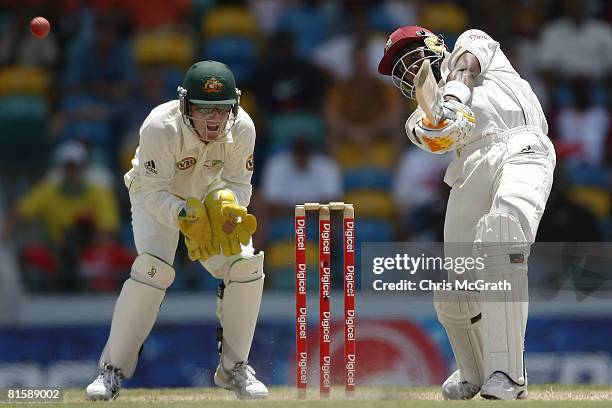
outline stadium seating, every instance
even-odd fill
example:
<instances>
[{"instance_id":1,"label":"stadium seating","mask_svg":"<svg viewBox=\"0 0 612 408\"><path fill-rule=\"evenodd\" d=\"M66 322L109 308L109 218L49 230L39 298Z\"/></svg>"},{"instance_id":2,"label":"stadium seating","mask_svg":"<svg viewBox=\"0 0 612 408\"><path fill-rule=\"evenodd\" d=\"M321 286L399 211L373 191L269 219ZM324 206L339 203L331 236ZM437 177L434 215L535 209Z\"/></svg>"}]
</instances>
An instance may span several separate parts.
<instances>
[{"instance_id":1,"label":"stadium seating","mask_svg":"<svg viewBox=\"0 0 612 408\"><path fill-rule=\"evenodd\" d=\"M601 187L589 185L577 185L570 188L569 192L569 196L572 201L589 209L600 221L609 216L611 207L611 198L609 189Z\"/></svg>"},{"instance_id":2,"label":"stadium seating","mask_svg":"<svg viewBox=\"0 0 612 408\"><path fill-rule=\"evenodd\" d=\"M395 206L392 198L388 192L372 189L360 189L347 192L344 197L344 202L353 203L358 210L360 217L369 217L386 219L391 220L395 213Z\"/></svg>"},{"instance_id":3,"label":"stadium seating","mask_svg":"<svg viewBox=\"0 0 612 408\"><path fill-rule=\"evenodd\" d=\"M269 243L266 249L265 262L266 260L265 270L269 280L271 280L273 286L278 289L286 289L293 288L295 283L295 239L287 239ZM307 251L306 260L309 270L318 266L318 242L314 240L308 240L306 244L308 249ZM310 278L308 285L313 286Z\"/></svg>"},{"instance_id":4,"label":"stadium seating","mask_svg":"<svg viewBox=\"0 0 612 408\"><path fill-rule=\"evenodd\" d=\"M320 117L312 113L305 111L298 111L296 112L284 113L274 116L271 120L268 129L268 134L270 146L270 150L268 153L272 154L287 149L296 138L303 135L308 136L314 146L322 146L324 142L324 133L325 129L324 124Z\"/></svg>"},{"instance_id":5,"label":"stadium seating","mask_svg":"<svg viewBox=\"0 0 612 408\"><path fill-rule=\"evenodd\" d=\"M349 191L358 189L369 188L379 190L385 190L389 191L391 189L393 174L387 168L373 167L368 167L364 166L347 169L344 173L344 187L345 191Z\"/></svg>"},{"instance_id":6,"label":"stadium seating","mask_svg":"<svg viewBox=\"0 0 612 408\"><path fill-rule=\"evenodd\" d=\"M365 217L356 217L356 240L357 244L364 242L386 242L393 241L394 237L394 224L390 221L385 219Z\"/></svg>"},{"instance_id":7,"label":"stadium seating","mask_svg":"<svg viewBox=\"0 0 612 408\"><path fill-rule=\"evenodd\" d=\"M608 175L606 170L599 166L592 166L568 164L566 170L567 177L569 182L574 185L585 185L603 187L601 188L608 186Z\"/></svg>"},{"instance_id":8,"label":"stadium seating","mask_svg":"<svg viewBox=\"0 0 612 408\"><path fill-rule=\"evenodd\" d=\"M236 36L226 36L222 37L215 37L207 40L204 44L201 54L201 58L222 61L231 68L238 83L243 84L251 79L256 66L257 48L255 41L248 37Z\"/></svg>"},{"instance_id":9,"label":"stadium seating","mask_svg":"<svg viewBox=\"0 0 612 408\"><path fill-rule=\"evenodd\" d=\"M38 68L15 65L5 67L0 70L0 96L17 95L32 95L42 97L47 97L49 86L49 76L46 71Z\"/></svg>"},{"instance_id":10,"label":"stadium seating","mask_svg":"<svg viewBox=\"0 0 612 408\"><path fill-rule=\"evenodd\" d=\"M422 11L420 24L435 33L441 34L448 46L452 48L459 34L468 29L468 16L464 9L455 4L447 2L428 4Z\"/></svg>"},{"instance_id":11,"label":"stadium seating","mask_svg":"<svg viewBox=\"0 0 612 408\"><path fill-rule=\"evenodd\" d=\"M3 171L20 170L36 171L45 165L48 158L46 132L49 107L45 99L37 96L5 96L0 99L0 138L0 167Z\"/></svg>"},{"instance_id":12,"label":"stadium seating","mask_svg":"<svg viewBox=\"0 0 612 408\"><path fill-rule=\"evenodd\" d=\"M111 123L104 118L91 119L86 117L79 117L69 122L61 130L59 136L59 140L69 140L80 139L92 142L100 147L109 143L113 136ZM81 109L85 107L105 107L105 103L90 95L82 94L68 97L61 101L61 106L64 111L68 112Z\"/></svg>"},{"instance_id":13,"label":"stadium seating","mask_svg":"<svg viewBox=\"0 0 612 408\"><path fill-rule=\"evenodd\" d=\"M257 35L258 31L255 17L251 14L247 8L234 6L216 7L202 17L202 34L207 38L226 36L236 36L253 37Z\"/></svg>"},{"instance_id":14,"label":"stadium seating","mask_svg":"<svg viewBox=\"0 0 612 408\"><path fill-rule=\"evenodd\" d=\"M194 59L194 47L192 39L189 35L177 32L159 31L153 32L141 32L134 40L134 56L138 65L167 65L185 68L191 65Z\"/></svg>"},{"instance_id":15,"label":"stadium seating","mask_svg":"<svg viewBox=\"0 0 612 408\"><path fill-rule=\"evenodd\" d=\"M241 89L242 93L240 100L240 104L243 109L248 113L251 118L255 120L257 113L257 105L255 95L253 90L249 89L242 88L239 83L237 85Z\"/></svg>"},{"instance_id":16,"label":"stadium seating","mask_svg":"<svg viewBox=\"0 0 612 408\"><path fill-rule=\"evenodd\" d=\"M311 4L305 4L301 6L299 4L288 7L284 10L279 18L277 30L282 31L291 31L295 37L296 43L296 50L299 55L305 58L310 57L315 49L324 43L327 36L331 30L329 16L323 9L325 8Z\"/></svg>"},{"instance_id":17,"label":"stadium seating","mask_svg":"<svg viewBox=\"0 0 612 408\"><path fill-rule=\"evenodd\" d=\"M295 231L294 226L294 218L290 216L288 217L280 217L274 218L268 223L266 240L269 242L273 242L281 240L288 240L293 239ZM318 228L318 222L316 217L309 215L306 226L307 232L309 237L314 237Z\"/></svg>"},{"instance_id":18,"label":"stadium seating","mask_svg":"<svg viewBox=\"0 0 612 408\"><path fill-rule=\"evenodd\" d=\"M392 143L384 141L379 141L365 149L360 146L348 143L343 143L335 155L335 157L341 168L345 170L350 168L366 166L384 168L389 170L393 170L398 152Z\"/></svg>"}]
</instances>

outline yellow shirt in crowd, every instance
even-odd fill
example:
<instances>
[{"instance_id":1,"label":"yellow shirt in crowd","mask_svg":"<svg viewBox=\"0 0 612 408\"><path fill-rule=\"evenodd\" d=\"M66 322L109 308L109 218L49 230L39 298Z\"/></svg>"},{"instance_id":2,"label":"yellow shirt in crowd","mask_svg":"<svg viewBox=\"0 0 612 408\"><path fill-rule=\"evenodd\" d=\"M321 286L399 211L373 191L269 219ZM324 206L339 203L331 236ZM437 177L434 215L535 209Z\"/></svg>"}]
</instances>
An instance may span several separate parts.
<instances>
[{"instance_id":1,"label":"yellow shirt in crowd","mask_svg":"<svg viewBox=\"0 0 612 408\"><path fill-rule=\"evenodd\" d=\"M115 232L119 227L119 215L116 201L112 192L105 188L86 182L82 191L76 194L69 194L63 191L60 183L56 181L43 181L34 187L30 193L20 201L18 208L20 216L27 221L40 220L44 225L47 233L52 242L57 243L61 242L65 233L75 226L81 220L90 218L98 231Z\"/></svg>"}]
</instances>

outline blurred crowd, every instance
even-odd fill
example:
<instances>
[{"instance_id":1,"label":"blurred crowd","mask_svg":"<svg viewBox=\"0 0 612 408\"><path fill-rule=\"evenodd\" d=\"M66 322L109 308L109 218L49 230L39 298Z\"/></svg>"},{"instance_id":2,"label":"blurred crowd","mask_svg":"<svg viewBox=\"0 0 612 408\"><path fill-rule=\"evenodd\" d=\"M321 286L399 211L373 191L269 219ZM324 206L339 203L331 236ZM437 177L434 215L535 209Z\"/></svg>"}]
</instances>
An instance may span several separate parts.
<instances>
[{"instance_id":1,"label":"blurred crowd","mask_svg":"<svg viewBox=\"0 0 612 408\"><path fill-rule=\"evenodd\" d=\"M480 28L494 37L521 75L530 82L543 104L558 158L555 183L538 235L538 241L604 241L612 238L610 219L612 144L609 102L612 79L612 2L601 0L378 0L234 0L0 0L0 238L15 251L24 283L33 292L107 292L117 290L127 275L134 255L128 198L122 179L138 144L138 129L152 107L175 98L184 70L197 60L214 58L230 65L243 94L241 104L254 119L258 132L255 156L254 191L251 208L260 222L254 245L266 251L267 286L282 289L293 287L293 212L295 203L341 201L355 204L359 242L406 240L441 241L447 191L441 177L452 155L432 156L408 144L402 124L415 106L375 71L388 34L400 25L419 24L441 34L450 50L458 36L468 28ZM179 290L198 290L218 285L197 264L189 262L181 243L175 266L177 270L175 285ZM36 40L29 32L29 20L39 14L50 20L53 29L48 37ZM317 264L316 223L309 224L310 262Z\"/></svg>"}]
</instances>

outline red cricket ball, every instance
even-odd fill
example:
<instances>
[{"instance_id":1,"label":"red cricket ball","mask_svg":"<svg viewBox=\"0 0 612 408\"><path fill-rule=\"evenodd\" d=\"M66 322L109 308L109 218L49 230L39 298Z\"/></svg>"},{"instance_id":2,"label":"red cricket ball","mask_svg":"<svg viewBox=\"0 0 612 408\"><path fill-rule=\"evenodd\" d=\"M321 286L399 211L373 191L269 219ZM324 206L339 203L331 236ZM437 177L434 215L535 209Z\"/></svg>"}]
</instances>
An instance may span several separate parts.
<instances>
[{"instance_id":1,"label":"red cricket ball","mask_svg":"<svg viewBox=\"0 0 612 408\"><path fill-rule=\"evenodd\" d=\"M30 23L30 29L32 34L37 38L43 38L47 36L50 31L50 24L48 20L43 17L39 16L32 19Z\"/></svg>"}]
</instances>

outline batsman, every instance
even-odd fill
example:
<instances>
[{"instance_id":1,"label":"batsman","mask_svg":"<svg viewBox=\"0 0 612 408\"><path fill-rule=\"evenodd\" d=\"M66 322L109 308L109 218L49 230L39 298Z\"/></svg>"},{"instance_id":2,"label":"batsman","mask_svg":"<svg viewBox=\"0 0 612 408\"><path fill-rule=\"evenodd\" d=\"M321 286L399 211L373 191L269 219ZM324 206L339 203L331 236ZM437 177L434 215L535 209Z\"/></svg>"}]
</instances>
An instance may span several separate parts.
<instances>
[{"instance_id":1,"label":"batsman","mask_svg":"<svg viewBox=\"0 0 612 408\"><path fill-rule=\"evenodd\" d=\"M220 360L213 380L217 386L234 391L239 399L267 398L268 390L255 376L255 372L247 363L259 312L264 282L264 252L254 253L251 237L256 229L256 218L247 212L252 190L253 154L256 134L253 121L240 105L240 94L231 71L225 64L214 61L202 61L190 66L178 91L178 99L159 105L151 111L141 127L139 144L132 162L133 167L124 177L130 196L133 232L138 255L132 266L130 277L124 284L114 309L109 337L99 360L101 373L86 389L87 400L111 400L117 397L123 379L131 377L134 373L141 348L153 327L166 292L176 278L173 264L179 239L182 234L190 260L200 262L209 273L223 282L219 286L216 313L220 323L218 334Z\"/></svg>"},{"instance_id":2,"label":"batsman","mask_svg":"<svg viewBox=\"0 0 612 408\"><path fill-rule=\"evenodd\" d=\"M511 284L513 290L499 293L458 290L438 291L434 293L434 305L440 322L446 330L458 368L441 386L444 399L470 399L477 395L490 399L521 399L527 397L527 375L523 361L524 341L528 314L527 261L551 187L556 158L553 146L547 136L548 126L539 101L528 83L519 76L502 51L499 43L480 30L470 29L459 37L452 52L448 52L442 38L421 26L404 26L390 34L378 69L381 74L391 76L394 83L406 97L416 99L419 106L407 120L405 127L408 138L421 149L436 154L452 152L454 158L445 172L444 180L451 188L445 217L444 234L446 256L478 256L484 259L484 267L467 277L448 270L449 279L482 279L485 283L503 280Z\"/></svg>"}]
</instances>

